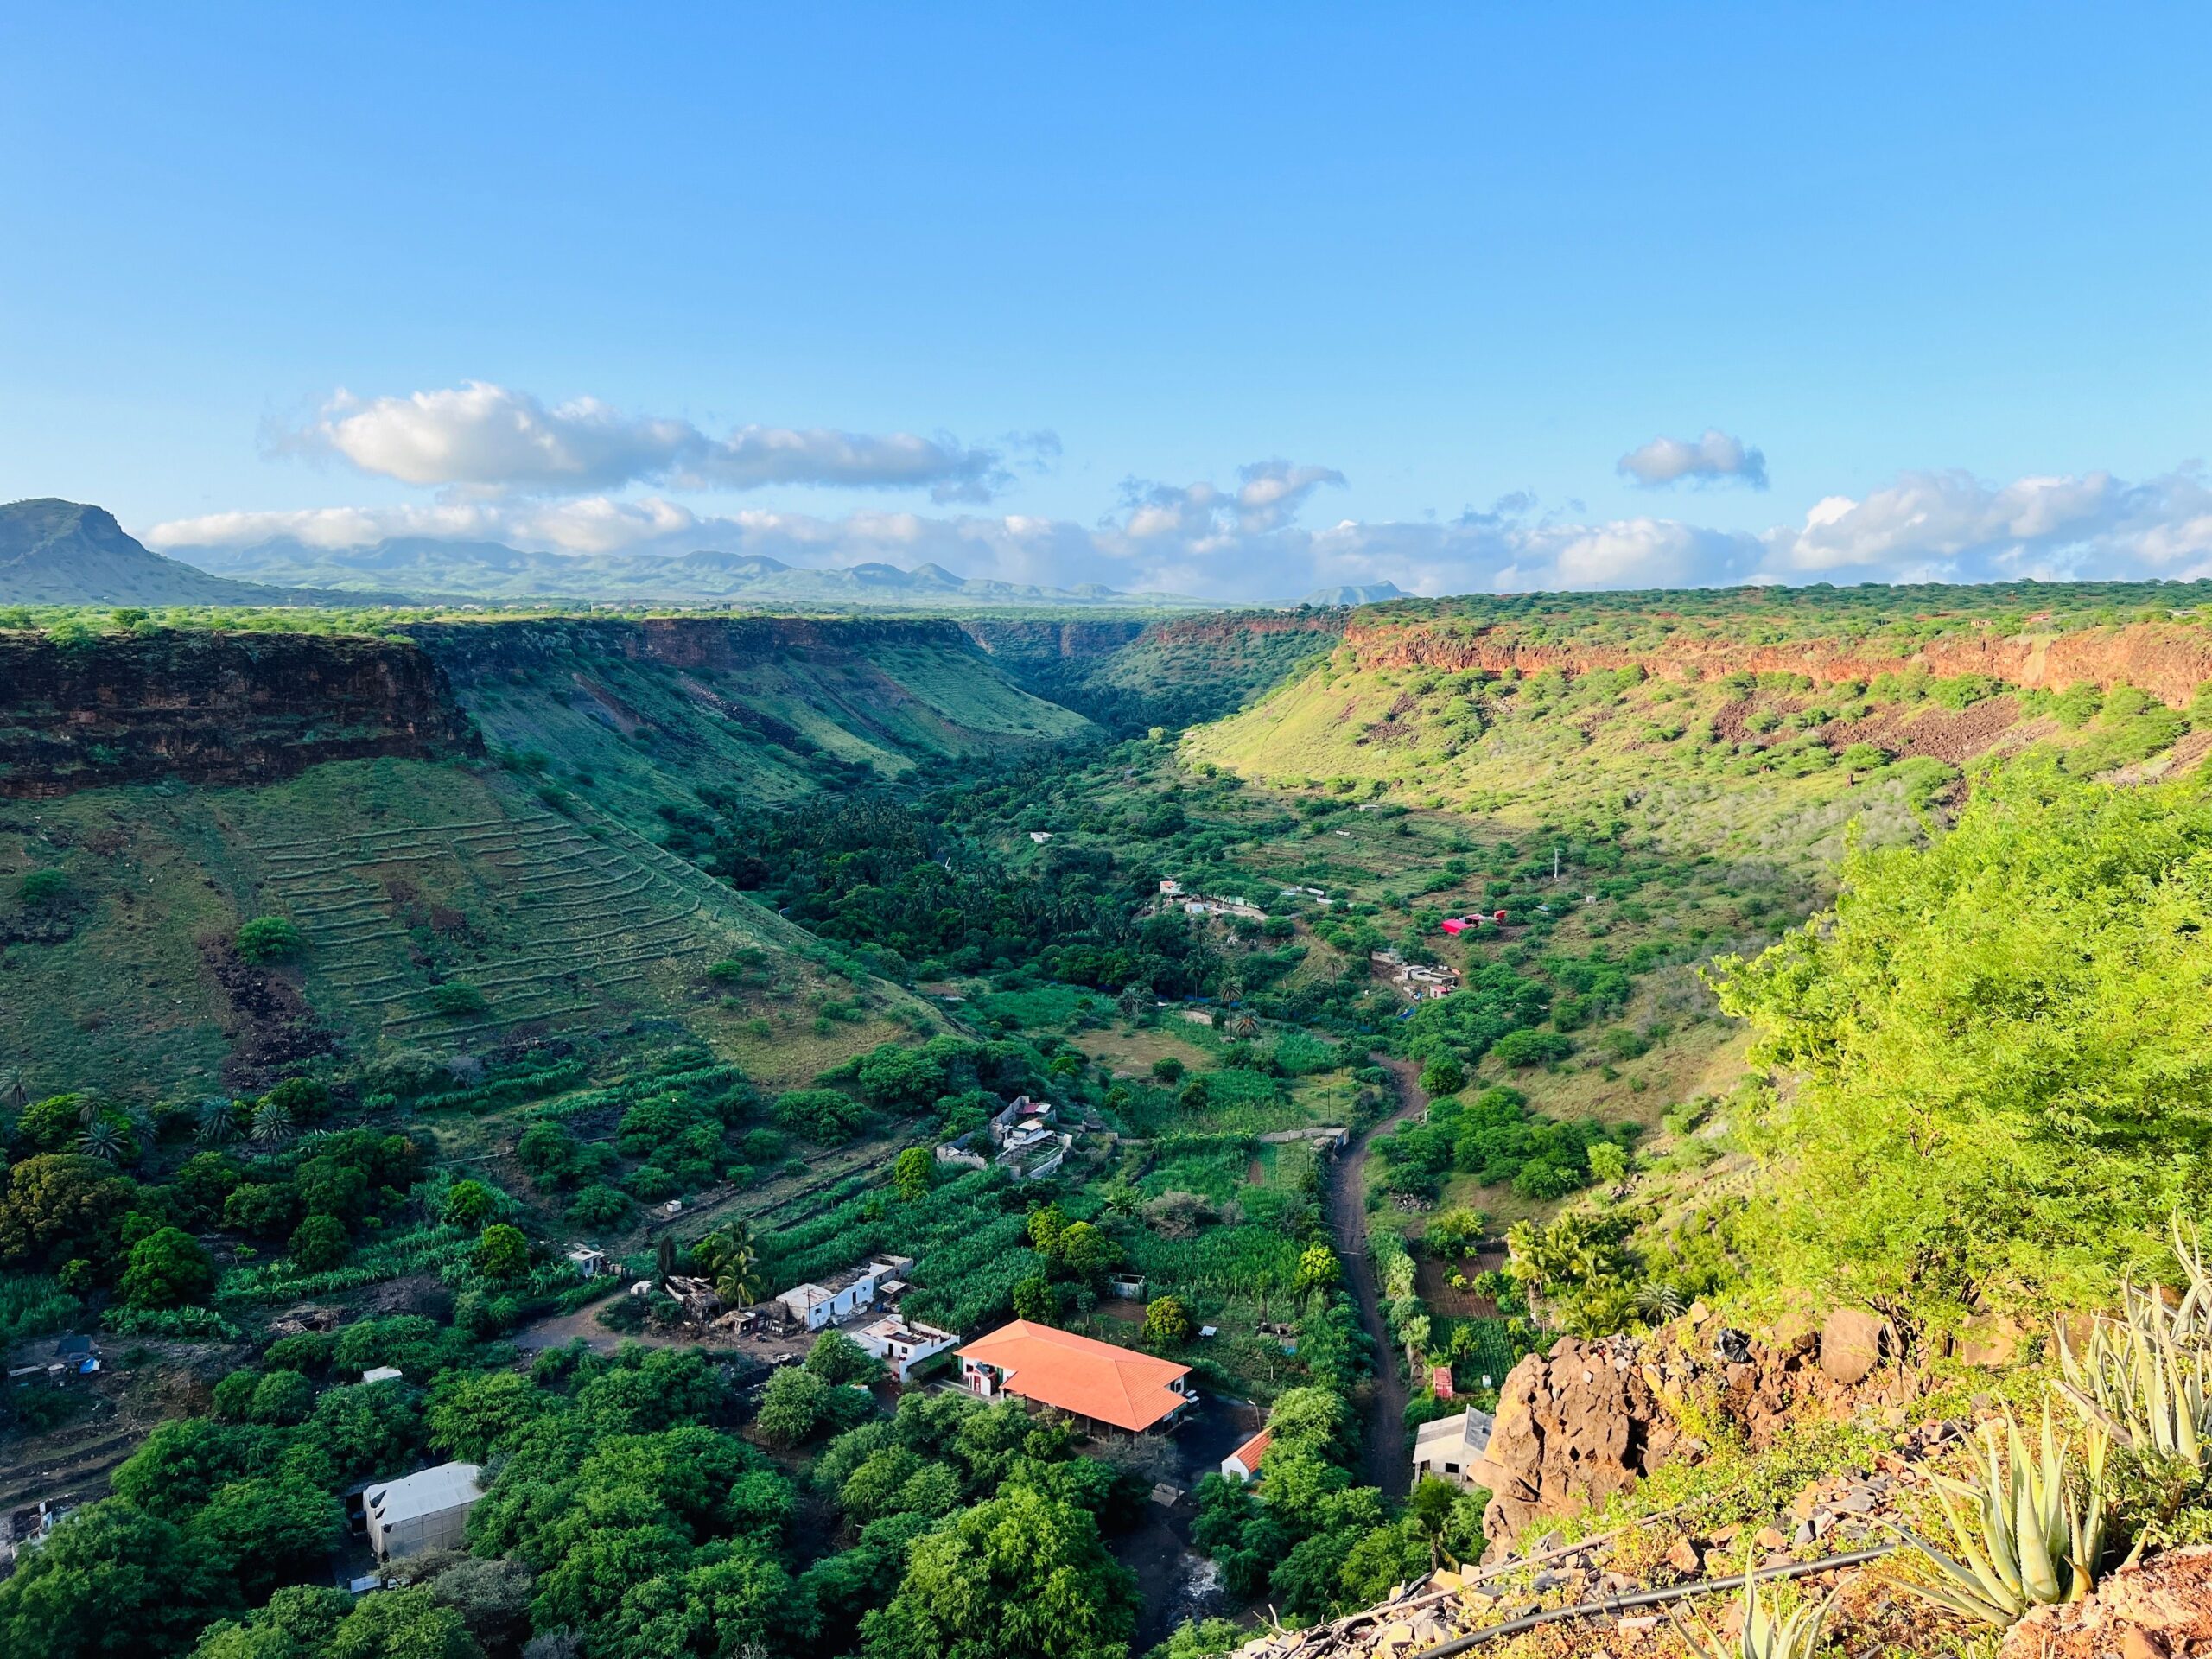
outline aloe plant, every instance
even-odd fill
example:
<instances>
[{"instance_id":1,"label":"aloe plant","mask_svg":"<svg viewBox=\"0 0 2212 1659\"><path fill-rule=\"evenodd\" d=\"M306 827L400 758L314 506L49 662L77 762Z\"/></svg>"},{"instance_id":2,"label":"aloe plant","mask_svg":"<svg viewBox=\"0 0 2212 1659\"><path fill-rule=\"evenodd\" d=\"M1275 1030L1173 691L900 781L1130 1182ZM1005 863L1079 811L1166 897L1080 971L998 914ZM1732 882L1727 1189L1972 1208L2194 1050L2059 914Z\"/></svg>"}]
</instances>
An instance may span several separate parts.
<instances>
[{"instance_id":1,"label":"aloe plant","mask_svg":"<svg viewBox=\"0 0 2212 1659\"><path fill-rule=\"evenodd\" d=\"M2039 1448L2031 1452L2014 1418L1983 1425L1980 1462L1972 1480L1933 1476L1956 1555L1901 1528L1906 1540L1942 1572L1945 1582L1932 1586L1901 1579L1900 1586L1955 1613L2001 1628L2012 1624L2032 1606L2077 1601L2088 1594L2104 1550L2106 1510L2103 1469L2111 1439L2099 1424L2090 1425L2081 1445L2056 1435L2047 1405L2043 1416Z\"/></svg>"},{"instance_id":2,"label":"aloe plant","mask_svg":"<svg viewBox=\"0 0 2212 1659\"><path fill-rule=\"evenodd\" d=\"M1678 1610L1670 1610L1674 1623L1694 1659L1810 1659L1821 1645L1826 1619L1836 1597L1834 1592L1815 1606L1802 1606L1784 1615L1779 1610L1779 1597L1770 1605L1762 1597L1746 1555L1741 1625L1738 1635L1732 1639L1713 1630L1702 1619L1686 1619Z\"/></svg>"},{"instance_id":3,"label":"aloe plant","mask_svg":"<svg viewBox=\"0 0 2212 1659\"><path fill-rule=\"evenodd\" d=\"M2059 1387L2083 1414L2130 1450L2180 1460L2202 1471L2212 1460L2212 1281L2196 1235L2177 1219L2173 1228L2174 1249L2190 1282L2178 1302L2170 1306L2156 1290L2125 1284L2121 1319L2097 1318L2085 1354L2076 1355L2061 1326L2058 1344L2063 1376Z\"/></svg>"}]
</instances>

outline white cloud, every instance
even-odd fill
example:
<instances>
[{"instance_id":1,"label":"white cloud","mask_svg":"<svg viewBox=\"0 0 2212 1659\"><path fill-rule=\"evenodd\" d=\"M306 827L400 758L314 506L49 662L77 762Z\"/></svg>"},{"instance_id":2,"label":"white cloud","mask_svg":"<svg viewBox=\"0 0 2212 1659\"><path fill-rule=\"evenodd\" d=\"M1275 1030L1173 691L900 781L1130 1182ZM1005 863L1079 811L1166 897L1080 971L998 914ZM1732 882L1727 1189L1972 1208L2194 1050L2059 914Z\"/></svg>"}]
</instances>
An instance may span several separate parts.
<instances>
[{"instance_id":1,"label":"white cloud","mask_svg":"<svg viewBox=\"0 0 2212 1659\"><path fill-rule=\"evenodd\" d=\"M925 488L939 502L983 502L1012 480L999 449L962 447L953 439L745 425L718 439L683 419L627 416L590 397L549 405L531 395L480 381L458 387L365 400L340 390L306 424L271 435L273 452L338 457L364 473L414 485L492 494L569 495L653 482L692 490L747 490L777 484L874 488ZM1046 465L1058 452L1058 439L1049 433L1020 435L1012 444Z\"/></svg>"},{"instance_id":2,"label":"white cloud","mask_svg":"<svg viewBox=\"0 0 2212 1659\"><path fill-rule=\"evenodd\" d=\"M1897 580L1911 571L1942 570L1948 580L2072 579L2092 576L2196 578L2212 563L2212 491L2199 469L2186 467L2132 486L2103 471L2076 476L2031 476L1994 486L1959 470L1911 472L1859 499L1831 495L1813 505L1801 526L1773 530L1764 537L1770 569L1788 580L1856 573L1863 579Z\"/></svg>"},{"instance_id":3,"label":"white cloud","mask_svg":"<svg viewBox=\"0 0 2212 1659\"><path fill-rule=\"evenodd\" d=\"M1615 470L1648 488L1661 487L1687 479L1701 484L1733 480L1760 491L1769 487L1763 452L1717 429L1709 428L1694 441L1660 435L1621 457Z\"/></svg>"},{"instance_id":4,"label":"white cloud","mask_svg":"<svg viewBox=\"0 0 2212 1659\"><path fill-rule=\"evenodd\" d=\"M144 539L164 550L244 546L283 535L322 548L348 548L403 535L489 540L563 553L683 553L702 549L763 554L805 566L938 563L962 575L1055 587L1086 582L1232 601L1289 600L1319 587L1390 581L1415 594L1722 585L1747 582L1988 580L2212 576L2212 486L2193 466L2132 484L2102 473L1986 483L1961 472L1910 473L1863 497L1832 496L1816 503L1799 522L1756 535L1650 516L1592 523L1545 512L1525 493L1441 521L1344 521L1311 529L1294 517L1319 486L1342 482L1333 469L1268 461L1242 469L1237 486L1127 483L1118 510L1090 526L1034 515L881 512L829 517L761 509L711 517L664 498L594 494L567 500L516 499L290 512L230 512L156 525Z\"/></svg>"}]
</instances>

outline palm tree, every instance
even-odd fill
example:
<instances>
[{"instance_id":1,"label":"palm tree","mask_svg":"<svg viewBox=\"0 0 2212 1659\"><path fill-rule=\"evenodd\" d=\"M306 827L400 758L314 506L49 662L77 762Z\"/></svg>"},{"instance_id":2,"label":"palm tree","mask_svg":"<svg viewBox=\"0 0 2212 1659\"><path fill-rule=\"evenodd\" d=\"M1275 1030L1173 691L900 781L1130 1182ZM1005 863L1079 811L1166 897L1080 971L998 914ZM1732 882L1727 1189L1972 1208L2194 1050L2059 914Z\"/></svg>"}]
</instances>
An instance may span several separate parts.
<instances>
[{"instance_id":1,"label":"palm tree","mask_svg":"<svg viewBox=\"0 0 2212 1659\"><path fill-rule=\"evenodd\" d=\"M280 1146L292 1135L294 1126L290 1112L282 1105L275 1103L265 1102L254 1111L250 1135L256 1145L267 1147Z\"/></svg>"},{"instance_id":2,"label":"palm tree","mask_svg":"<svg viewBox=\"0 0 2212 1659\"><path fill-rule=\"evenodd\" d=\"M96 1119L84 1129L79 1142L80 1152L85 1155L111 1164L120 1161L130 1147L130 1141L121 1127L112 1121L105 1117Z\"/></svg>"},{"instance_id":3,"label":"palm tree","mask_svg":"<svg viewBox=\"0 0 2212 1659\"><path fill-rule=\"evenodd\" d=\"M716 1294L729 1306L744 1306L761 1300L766 1293L766 1281L758 1270L757 1249L743 1221L736 1221L702 1238L693 1248L693 1260L713 1282Z\"/></svg>"},{"instance_id":4,"label":"palm tree","mask_svg":"<svg viewBox=\"0 0 2212 1659\"><path fill-rule=\"evenodd\" d=\"M1248 1039L1257 1036L1260 1027L1256 1019L1249 1010L1240 1010L1233 1018L1230 1026L1231 1035L1236 1038Z\"/></svg>"},{"instance_id":5,"label":"palm tree","mask_svg":"<svg viewBox=\"0 0 2212 1659\"><path fill-rule=\"evenodd\" d=\"M197 1113L196 1136L205 1145L226 1145L236 1141L239 1135L239 1128L232 1102L218 1097L211 1097L201 1102Z\"/></svg>"}]
</instances>

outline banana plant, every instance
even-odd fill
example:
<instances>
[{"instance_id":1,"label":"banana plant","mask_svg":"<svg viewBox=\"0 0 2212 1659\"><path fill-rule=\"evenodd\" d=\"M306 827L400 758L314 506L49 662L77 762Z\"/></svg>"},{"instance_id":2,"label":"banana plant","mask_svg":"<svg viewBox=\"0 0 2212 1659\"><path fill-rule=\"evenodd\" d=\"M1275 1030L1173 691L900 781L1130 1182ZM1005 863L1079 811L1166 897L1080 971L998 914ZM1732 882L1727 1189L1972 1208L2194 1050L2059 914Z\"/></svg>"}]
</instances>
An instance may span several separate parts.
<instances>
[{"instance_id":1,"label":"banana plant","mask_svg":"<svg viewBox=\"0 0 2212 1659\"><path fill-rule=\"evenodd\" d=\"M2173 1224L2173 1248L2190 1283L2177 1303L2169 1306L2157 1291L2124 1283L2121 1319L2099 1317L2093 1325L2086 1353L2076 1355L2062 1325L2057 1339L2063 1377L2058 1387L2082 1414L2128 1449L2186 1463L2202 1472L2212 1461L2212 1282L2196 1233L2177 1219Z\"/></svg>"},{"instance_id":2,"label":"banana plant","mask_svg":"<svg viewBox=\"0 0 2212 1659\"><path fill-rule=\"evenodd\" d=\"M2078 1452L2074 1441L2056 1435L2047 1405L2043 1414L2039 1448L2031 1452L2014 1417L1983 1425L1980 1463L1972 1480L1933 1476L1955 1555L1900 1527L1905 1540L1940 1570L1944 1581L1934 1586L1898 1580L1899 1586L1956 1614L2000 1628L2009 1627L2033 1606L2078 1601L2088 1595L2104 1551L2106 1515L2105 1464L2111 1436L2093 1422Z\"/></svg>"},{"instance_id":3,"label":"banana plant","mask_svg":"<svg viewBox=\"0 0 2212 1659\"><path fill-rule=\"evenodd\" d=\"M1751 1575L1751 1557L1746 1554L1740 1632L1732 1639L1714 1631L1701 1619L1685 1618L1678 1609L1669 1609L1675 1627L1694 1659L1810 1659L1821 1645L1826 1620L1835 1599L1835 1592L1815 1606L1802 1606L1786 1614L1781 1612L1778 1595L1771 1604L1761 1596L1758 1583Z\"/></svg>"}]
</instances>

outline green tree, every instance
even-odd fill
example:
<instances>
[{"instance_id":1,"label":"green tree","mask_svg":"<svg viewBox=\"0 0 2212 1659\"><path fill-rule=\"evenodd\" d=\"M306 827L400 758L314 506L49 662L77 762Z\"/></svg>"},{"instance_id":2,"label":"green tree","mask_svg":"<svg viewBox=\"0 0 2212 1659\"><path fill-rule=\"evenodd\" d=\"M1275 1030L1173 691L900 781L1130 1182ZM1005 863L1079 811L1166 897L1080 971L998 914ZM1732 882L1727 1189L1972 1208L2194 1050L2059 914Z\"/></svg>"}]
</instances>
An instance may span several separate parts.
<instances>
[{"instance_id":1,"label":"green tree","mask_svg":"<svg viewBox=\"0 0 2212 1659\"><path fill-rule=\"evenodd\" d=\"M229 1570L248 1602L259 1602L279 1583L312 1574L344 1538L345 1512L338 1499L296 1475L232 1482L219 1488L188 1522L191 1537L214 1560L229 1562Z\"/></svg>"},{"instance_id":2,"label":"green tree","mask_svg":"<svg viewBox=\"0 0 2212 1659\"><path fill-rule=\"evenodd\" d=\"M1120 1262L1121 1249L1112 1237L1089 1222L1074 1222L1058 1233L1051 1254L1056 1264L1078 1278L1092 1282L1100 1279Z\"/></svg>"},{"instance_id":3,"label":"green tree","mask_svg":"<svg viewBox=\"0 0 2212 1659\"><path fill-rule=\"evenodd\" d=\"M1335 1252L1325 1244L1318 1242L1307 1245L1301 1250L1298 1261L1294 1288L1300 1294L1332 1288L1341 1278L1341 1268Z\"/></svg>"},{"instance_id":4,"label":"green tree","mask_svg":"<svg viewBox=\"0 0 2212 1659\"><path fill-rule=\"evenodd\" d=\"M445 1224L465 1230L478 1230L491 1222L498 1209L497 1198L492 1189L480 1180L467 1179L454 1183L448 1192L442 1217Z\"/></svg>"},{"instance_id":5,"label":"green tree","mask_svg":"<svg viewBox=\"0 0 2212 1659\"><path fill-rule=\"evenodd\" d=\"M264 965L289 959L303 951L306 939L296 925L283 918L264 917L248 921L238 929L233 943L238 955L251 963Z\"/></svg>"},{"instance_id":6,"label":"green tree","mask_svg":"<svg viewBox=\"0 0 2212 1659\"><path fill-rule=\"evenodd\" d=\"M1178 1298L1169 1295L1154 1299L1147 1306L1143 1325L1144 1337L1147 1342L1161 1346L1177 1346L1189 1340L1193 1333L1194 1325L1189 1308Z\"/></svg>"},{"instance_id":7,"label":"green tree","mask_svg":"<svg viewBox=\"0 0 2212 1659\"><path fill-rule=\"evenodd\" d=\"M212 1256L189 1235L176 1227L162 1227L132 1246L119 1287L125 1299L135 1306L154 1309L171 1308L204 1298L214 1287L215 1270Z\"/></svg>"},{"instance_id":8,"label":"green tree","mask_svg":"<svg viewBox=\"0 0 2212 1659\"><path fill-rule=\"evenodd\" d=\"M519 1277L529 1270L530 1252L527 1236L518 1229L508 1224L495 1224L484 1229L474 1255L475 1268L487 1279L509 1280Z\"/></svg>"},{"instance_id":9,"label":"green tree","mask_svg":"<svg viewBox=\"0 0 2212 1659\"><path fill-rule=\"evenodd\" d=\"M249 1412L254 1421L279 1426L292 1426L306 1421L314 1408L315 1395L312 1383L299 1372L282 1370L269 1372L257 1382Z\"/></svg>"},{"instance_id":10,"label":"green tree","mask_svg":"<svg viewBox=\"0 0 2212 1659\"><path fill-rule=\"evenodd\" d=\"M1461 1064L1456 1058L1447 1054L1431 1059L1421 1072L1419 1085L1423 1093L1432 1098L1456 1095L1466 1086L1466 1074Z\"/></svg>"},{"instance_id":11,"label":"green tree","mask_svg":"<svg viewBox=\"0 0 2212 1659\"><path fill-rule=\"evenodd\" d=\"M11 1575L0 1584L0 1654L39 1656L41 1659L92 1659L96 1655L124 1659L182 1653L218 1598L226 1593L222 1580L227 1563L212 1561L172 1523L116 1499L92 1503L63 1520L40 1548L22 1552Z\"/></svg>"},{"instance_id":12,"label":"green tree","mask_svg":"<svg viewBox=\"0 0 2212 1659\"><path fill-rule=\"evenodd\" d=\"M862 1650L868 1659L1126 1659L1136 1608L1135 1579L1106 1554L1092 1516L1071 1504L1052 1500L1028 1486L1014 1485L995 1498L961 1512L912 1543L903 1580L890 1602L862 1620Z\"/></svg>"},{"instance_id":13,"label":"green tree","mask_svg":"<svg viewBox=\"0 0 2212 1659\"><path fill-rule=\"evenodd\" d=\"M73 1144L87 1123L91 1103L90 1096L73 1092L47 1097L25 1106L18 1116L16 1136L26 1147L41 1152L58 1152Z\"/></svg>"},{"instance_id":14,"label":"green tree","mask_svg":"<svg viewBox=\"0 0 2212 1659\"><path fill-rule=\"evenodd\" d=\"M480 1463L488 1460L496 1446L551 1408L555 1400L525 1376L510 1370L447 1372L434 1387L426 1419L433 1447L452 1459Z\"/></svg>"},{"instance_id":15,"label":"green tree","mask_svg":"<svg viewBox=\"0 0 2212 1659\"><path fill-rule=\"evenodd\" d=\"M934 1160L927 1149L917 1147L903 1149L894 1162L893 1173L894 1185L902 1197L910 1202L916 1202L928 1194L933 1184L935 1167Z\"/></svg>"},{"instance_id":16,"label":"green tree","mask_svg":"<svg viewBox=\"0 0 2212 1659\"><path fill-rule=\"evenodd\" d=\"M1039 1323L1050 1323L1058 1315L1059 1305L1050 1281L1042 1274L1031 1274L1016 1282L1011 1292L1011 1302L1016 1318Z\"/></svg>"},{"instance_id":17,"label":"green tree","mask_svg":"<svg viewBox=\"0 0 2212 1659\"><path fill-rule=\"evenodd\" d=\"M879 1381L884 1375L882 1363L843 1333L831 1330L818 1336L804 1364L806 1370L833 1385Z\"/></svg>"},{"instance_id":18,"label":"green tree","mask_svg":"<svg viewBox=\"0 0 2212 1659\"><path fill-rule=\"evenodd\" d=\"M772 1446L795 1447L810 1438L829 1419L831 1385L817 1375L799 1366L779 1370L768 1379L755 1420L756 1429Z\"/></svg>"},{"instance_id":19,"label":"green tree","mask_svg":"<svg viewBox=\"0 0 2212 1659\"><path fill-rule=\"evenodd\" d=\"M318 1273L338 1266L349 1252L350 1242L345 1225L336 1217L327 1214L313 1214L306 1217L290 1236L287 1249L296 1264L303 1270Z\"/></svg>"},{"instance_id":20,"label":"green tree","mask_svg":"<svg viewBox=\"0 0 2212 1659\"><path fill-rule=\"evenodd\" d=\"M2212 1073L2212 1000L2175 991L2212 979L2212 800L2195 781L2133 789L2072 782L2047 765L2022 762L1980 784L1950 830L1923 848L1861 849L1847 858L1838 906L1756 959L1717 963L1722 1006L1751 1022L1757 1062L1800 1079L1785 1096L1746 1099L1752 1141L1789 1179L1762 1183L1738 1242L1786 1283L1903 1307L2108 1306L2123 1272L2152 1278L2164 1266L2167 1217L2202 1213L2212 1197L2212 1165L2188 1149L2212 1144L2212 1097L2191 1080Z\"/></svg>"},{"instance_id":21,"label":"green tree","mask_svg":"<svg viewBox=\"0 0 2212 1659\"><path fill-rule=\"evenodd\" d=\"M120 1223L136 1199L137 1185L97 1160L71 1154L50 1154L27 1158L10 1169L5 1196L0 1198L0 1265L29 1267L76 1259L111 1261L120 1248Z\"/></svg>"}]
</instances>

